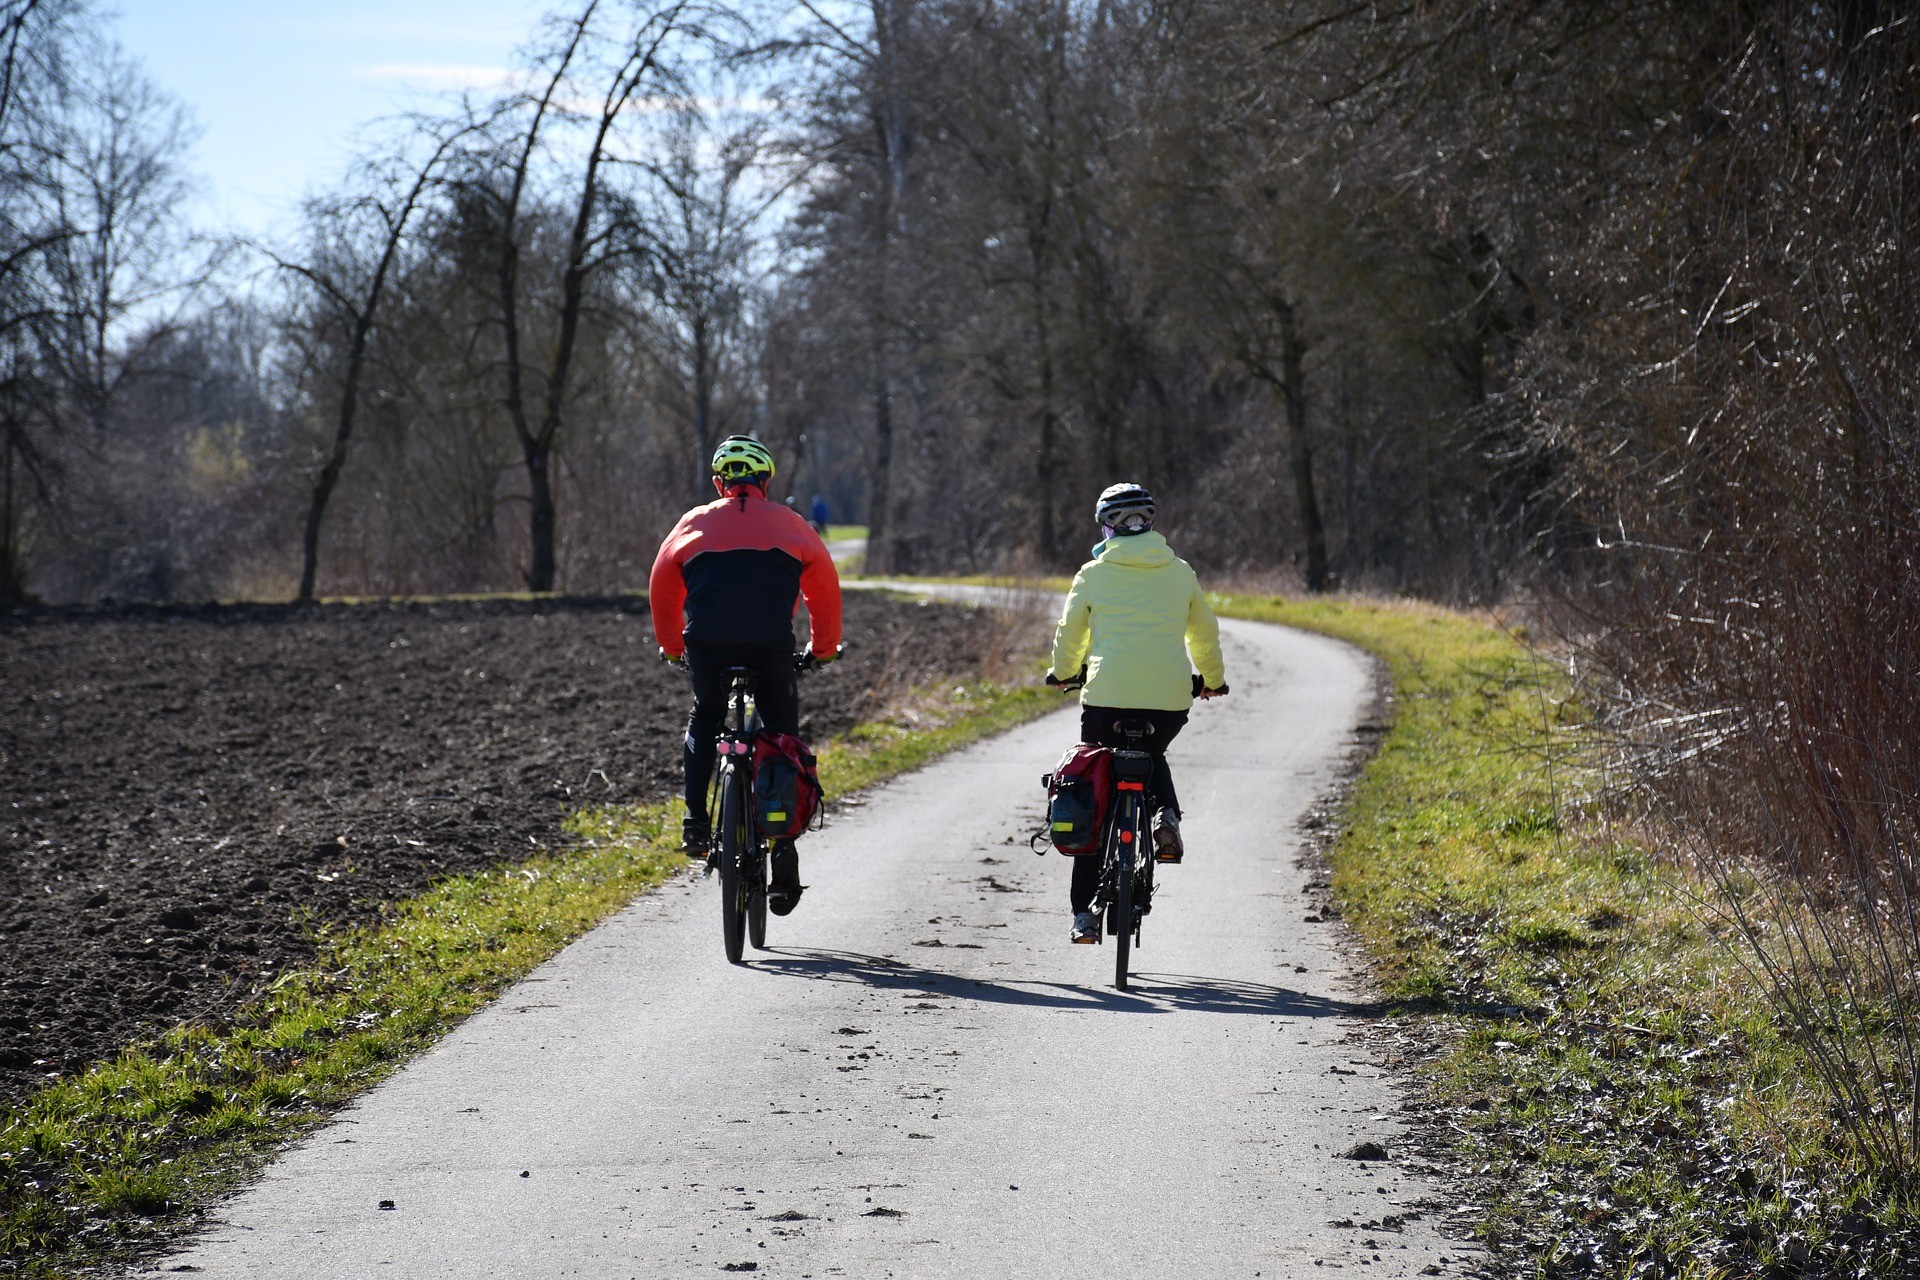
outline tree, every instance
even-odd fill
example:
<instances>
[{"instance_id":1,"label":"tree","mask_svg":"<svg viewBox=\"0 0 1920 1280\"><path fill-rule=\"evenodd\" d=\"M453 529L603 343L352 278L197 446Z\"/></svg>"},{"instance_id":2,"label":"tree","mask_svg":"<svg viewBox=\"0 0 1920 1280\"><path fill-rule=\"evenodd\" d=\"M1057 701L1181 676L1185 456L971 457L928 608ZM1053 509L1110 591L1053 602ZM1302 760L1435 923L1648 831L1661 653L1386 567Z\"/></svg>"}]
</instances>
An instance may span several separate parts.
<instances>
[{"instance_id":1,"label":"tree","mask_svg":"<svg viewBox=\"0 0 1920 1280\"><path fill-rule=\"evenodd\" d=\"M60 217L50 143L68 73L64 53L72 39L77 6L57 0L8 0L0 10L0 605L26 596L30 515L52 499L46 440L61 419L62 408L41 360L43 339L56 316L56 304L44 270L44 257L73 232Z\"/></svg>"},{"instance_id":2,"label":"tree","mask_svg":"<svg viewBox=\"0 0 1920 1280\"><path fill-rule=\"evenodd\" d=\"M76 42L69 69L74 79L62 96L59 120L49 139L52 187L61 222L73 231L48 252L47 267L67 330L53 349L97 445L106 436L117 386L139 358L125 331L131 322L149 339L163 335L170 325L163 317L190 302L193 289L207 279L220 255L217 249L197 262L186 261L190 239L178 209L195 185L185 163L198 132L184 107L148 77L141 65L112 40L96 34Z\"/></svg>"},{"instance_id":3,"label":"tree","mask_svg":"<svg viewBox=\"0 0 1920 1280\"><path fill-rule=\"evenodd\" d=\"M20 598L26 591L30 542L46 544L70 516L61 488L79 471L111 472L98 453L106 441L115 389L136 363L141 346L166 332L153 315L164 301L182 305L193 284L205 278L210 264L185 265L177 207L190 186L183 164L193 133L183 109L149 79L136 61L87 23L90 15L80 0L9 0L0 6L0 600ZM81 423L91 428L83 439L72 430Z\"/></svg>"},{"instance_id":4,"label":"tree","mask_svg":"<svg viewBox=\"0 0 1920 1280\"><path fill-rule=\"evenodd\" d=\"M410 225L434 185L441 181L443 164L451 149L484 124L470 123L444 130L426 160L414 169L410 180L394 166L374 166L366 177L367 195L318 203L310 211L314 244L307 263L278 262L307 281L333 310L344 333L346 349L332 443L322 467L313 480L302 536L302 564L296 599L305 603L314 597L321 531L328 503L344 466L358 411L362 375L388 281L400 259ZM373 258L370 268L364 259L370 253ZM354 223L365 224L365 236Z\"/></svg>"},{"instance_id":5,"label":"tree","mask_svg":"<svg viewBox=\"0 0 1920 1280\"><path fill-rule=\"evenodd\" d=\"M705 38L715 13L688 0L670 0L656 8L633 5L631 25L602 64L593 64L587 56L597 47L600 0L592 0L563 30L560 46L545 59L548 74L540 91L522 104L523 123L505 158L505 171L479 187L494 205L498 238L497 292L507 410L523 456L528 484L530 557L525 580L532 591L551 591L555 584L555 510L553 461L566 415L569 385L588 282L612 262L637 250L632 227L615 215L619 207L603 197L615 133L639 104L644 89L668 95L680 86L676 56L680 42ZM557 295L552 301L545 353L531 344L523 272L530 191L537 178L535 163L551 145L550 125L577 122L587 134L570 204L570 221L558 259ZM577 112L568 102L578 80L598 70L601 88L592 110Z\"/></svg>"},{"instance_id":6,"label":"tree","mask_svg":"<svg viewBox=\"0 0 1920 1280\"><path fill-rule=\"evenodd\" d=\"M634 216L646 226L646 277L662 323L650 333L674 367L672 376L685 388L686 416L694 457L690 488L696 496L707 492L708 463L721 430L714 424L721 381L742 379L751 367L739 363L740 347L753 321L758 224L781 191L755 189L765 143L766 123L748 117L716 139L699 113L681 112L664 137L664 154L643 164L649 185ZM736 387L730 399L737 404L745 398Z\"/></svg>"},{"instance_id":7,"label":"tree","mask_svg":"<svg viewBox=\"0 0 1920 1280\"><path fill-rule=\"evenodd\" d=\"M862 379L870 413L867 568L874 573L899 569L902 553L897 515L896 414L901 365L912 366L917 356L899 277L911 230L911 159L919 142L914 96L908 87L923 69L918 0L863 0L868 29L863 33L834 18L812 0L800 0L816 24L801 44L820 58L825 87L815 149L830 162L840 180L860 193L840 211L859 227L860 243L845 259L849 283L858 282Z\"/></svg>"}]
</instances>

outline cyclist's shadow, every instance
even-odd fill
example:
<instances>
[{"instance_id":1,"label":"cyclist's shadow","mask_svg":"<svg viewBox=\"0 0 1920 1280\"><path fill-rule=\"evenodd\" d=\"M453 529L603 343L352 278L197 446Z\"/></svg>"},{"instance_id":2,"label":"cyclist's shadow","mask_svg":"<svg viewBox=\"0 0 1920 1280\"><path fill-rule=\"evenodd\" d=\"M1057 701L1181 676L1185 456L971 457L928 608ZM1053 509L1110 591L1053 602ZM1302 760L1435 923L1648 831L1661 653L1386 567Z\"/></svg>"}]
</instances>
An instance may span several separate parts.
<instances>
[{"instance_id":1,"label":"cyclist's shadow","mask_svg":"<svg viewBox=\"0 0 1920 1280\"><path fill-rule=\"evenodd\" d=\"M1378 1016L1385 1007L1377 1003L1345 1001L1246 980L1148 972L1134 972L1128 992L1100 985L1034 981L998 982L931 969L888 957L842 951L799 948L774 948L754 954L751 967L814 981L841 982L902 991L922 990L931 996L1017 1006L1147 1013L1187 1011L1286 1017Z\"/></svg>"}]
</instances>

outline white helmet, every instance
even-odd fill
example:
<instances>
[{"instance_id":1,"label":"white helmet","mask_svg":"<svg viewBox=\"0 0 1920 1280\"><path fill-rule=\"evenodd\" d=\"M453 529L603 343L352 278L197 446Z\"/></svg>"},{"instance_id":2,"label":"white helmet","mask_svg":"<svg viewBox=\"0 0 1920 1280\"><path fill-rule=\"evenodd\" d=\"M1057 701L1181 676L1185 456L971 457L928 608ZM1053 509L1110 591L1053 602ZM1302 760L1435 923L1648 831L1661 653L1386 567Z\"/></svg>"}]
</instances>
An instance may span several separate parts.
<instances>
[{"instance_id":1,"label":"white helmet","mask_svg":"<svg viewBox=\"0 0 1920 1280\"><path fill-rule=\"evenodd\" d=\"M1097 523L1121 535L1142 533L1152 529L1156 512L1153 496L1142 486L1131 483L1119 483L1109 487L1101 493L1096 505L1095 516Z\"/></svg>"}]
</instances>

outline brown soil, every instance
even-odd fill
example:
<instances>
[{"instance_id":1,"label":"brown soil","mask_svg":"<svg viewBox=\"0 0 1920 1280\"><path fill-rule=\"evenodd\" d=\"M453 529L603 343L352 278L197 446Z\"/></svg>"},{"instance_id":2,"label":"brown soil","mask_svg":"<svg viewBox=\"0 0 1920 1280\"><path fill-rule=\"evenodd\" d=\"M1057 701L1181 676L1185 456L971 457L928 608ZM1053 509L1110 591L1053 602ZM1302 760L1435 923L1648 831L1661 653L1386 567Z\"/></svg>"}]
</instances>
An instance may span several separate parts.
<instances>
[{"instance_id":1,"label":"brown soil","mask_svg":"<svg viewBox=\"0 0 1920 1280\"><path fill-rule=\"evenodd\" d=\"M561 839L560 818L580 806L677 795L687 691L684 674L659 662L643 600L618 599L0 614L0 1107L15 1103L51 1075L75 1072L143 1035L182 1020L221 1017L255 994L275 973L312 958L316 925L364 921L438 877L511 860ZM978 669L976 626L967 610L847 593L848 657L802 684L803 735L820 741L875 713L886 690Z\"/></svg>"}]
</instances>

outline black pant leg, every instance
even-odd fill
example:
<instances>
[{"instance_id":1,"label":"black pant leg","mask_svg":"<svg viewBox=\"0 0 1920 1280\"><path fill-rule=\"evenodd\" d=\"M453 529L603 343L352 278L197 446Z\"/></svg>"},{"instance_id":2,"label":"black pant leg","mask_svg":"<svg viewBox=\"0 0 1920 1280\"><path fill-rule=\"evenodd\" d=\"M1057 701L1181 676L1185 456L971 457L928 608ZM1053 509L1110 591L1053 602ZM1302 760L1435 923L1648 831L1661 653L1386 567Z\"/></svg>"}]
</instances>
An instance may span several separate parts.
<instances>
[{"instance_id":1,"label":"black pant leg","mask_svg":"<svg viewBox=\"0 0 1920 1280\"><path fill-rule=\"evenodd\" d=\"M1071 910L1076 914L1089 910L1093 899L1098 889L1100 880L1101 857L1097 853L1072 858L1073 868L1070 889Z\"/></svg>"},{"instance_id":2,"label":"black pant leg","mask_svg":"<svg viewBox=\"0 0 1920 1280\"><path fill-rule=\"evenodd\" d=\"M797 678L791 653L785 650L775 651L758 651L755 666L758 672L756 704L763 726L776 732L797 733L799 717Z\"/></svg>"},{"instance_id":3,"label":"black pant leg","mask_svg":"<svg viewBox=\"0 0 1920 1280\"><path fill-rule=\"evenodd\" d=\"M720 674L730 663L714 647L689 645L686 650L686 664L691 677L694 699L683 744L684 800L688 814L708 817L708 792L715 764L715 744L718 731L725 718L727 690L720 684Z\"/></svg>"},{"instance_id":4,"label":"black pant leg","mask_svg":"<svg viewBox=\"0 0 1920 1280\"><path fill-rule=\"evenodd\" d=\"M1114 729L1114 722L1121 717L1144 719L1152 724L1155 731L1146 746L1154 761L1154 772L1151 785L1154 797L1160 806L1172 809L1177 814L1181 813L1165 750L1188 722L1188 712L1153 709L1131 709L1082 706L1082 740L1110 747L1126 747L1126 739Z\"/></svg>"},{"instance_id":5,"label":"black pant leg","mask_svg":"<svg viewBox=\"0 0 1920 1280\"><path fill-rule=\"evenodd\" d=\"M1166 752L1172 741L1184 727L1188 718L1188 712L1156 711L1155 715L1156 733L1155 772L1152 784L1154 794L1160 806L1171 809L1177 817L1181 812Z\"/></svg>"}]
</instances>

